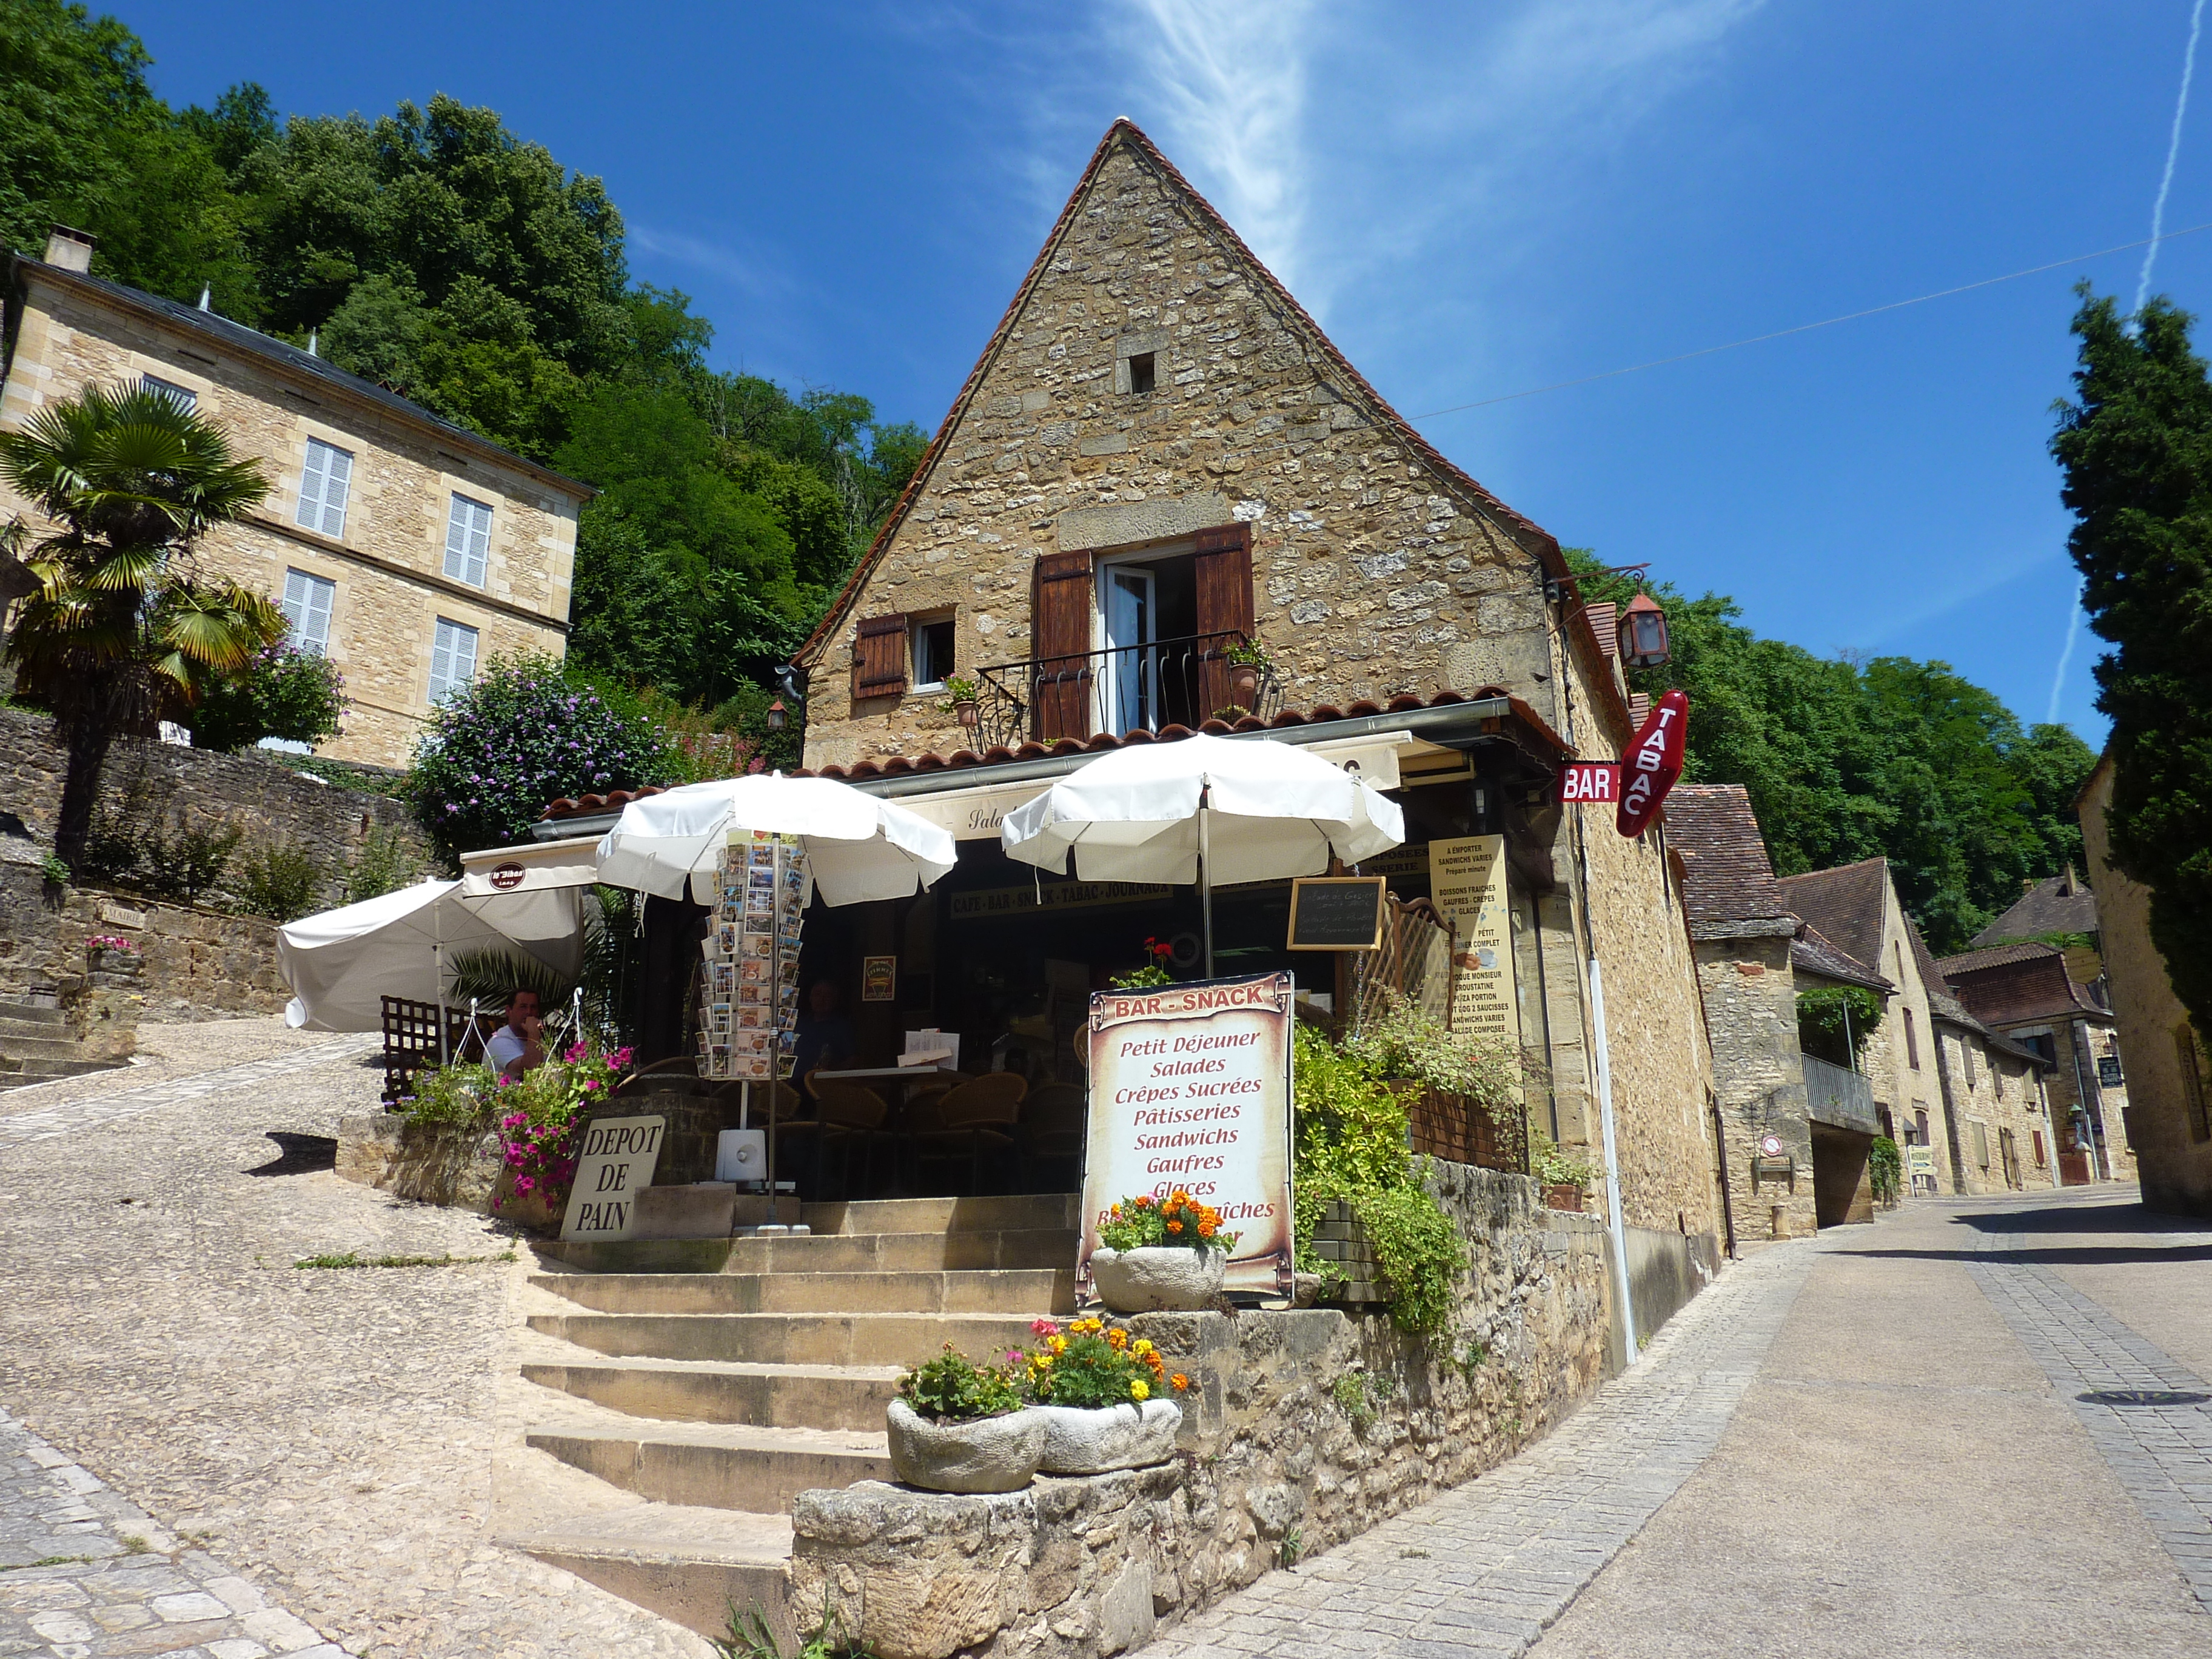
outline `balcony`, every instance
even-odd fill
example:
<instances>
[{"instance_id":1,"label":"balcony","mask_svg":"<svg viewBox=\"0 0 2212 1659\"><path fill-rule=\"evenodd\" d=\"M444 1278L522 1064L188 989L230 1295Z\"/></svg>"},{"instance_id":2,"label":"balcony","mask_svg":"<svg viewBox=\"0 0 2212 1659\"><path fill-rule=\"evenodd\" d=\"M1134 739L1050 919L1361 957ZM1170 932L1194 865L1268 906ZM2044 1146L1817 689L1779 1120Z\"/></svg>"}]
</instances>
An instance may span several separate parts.
<instances>
[{"instance_id":1,"label":"balcony","mask_svg":"<svg viewBox=\"0 0 2212 1659\"><path fill-rule=\"evenodd\" d=\"M1240 630L1181 637L1087 653L981 666L975 672L979 688L975 748L1078 738L1178 726L1194 729L1214 717L1233 721L1249 714L1265 721L1280 711L1283 693L1275 671Z\"/></svg>"},{"instance_id":2,"label":"balcony","mask_svg":"<svg viewBox=\"0 0 2212 1659\"><path fill-rule=\"evenodd\" d=\"M1808 1054L1802 1059L1810 1120L1832 1127L1871 1135L1882 1133L1869 1080L1864 1076Z\"/></svg>"}]
</instances>

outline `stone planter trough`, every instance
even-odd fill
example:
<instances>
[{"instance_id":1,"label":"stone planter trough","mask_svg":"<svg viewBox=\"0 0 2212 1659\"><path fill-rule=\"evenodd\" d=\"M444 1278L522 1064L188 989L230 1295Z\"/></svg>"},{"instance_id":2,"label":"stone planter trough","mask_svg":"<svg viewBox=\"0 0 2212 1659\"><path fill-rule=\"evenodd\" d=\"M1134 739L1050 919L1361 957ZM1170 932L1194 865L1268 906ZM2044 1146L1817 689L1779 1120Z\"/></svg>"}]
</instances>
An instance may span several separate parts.
<instances>
[{"instance_id":1,"label":"stone planter trough","mask_svg":"<svg viewBox=\"0 0 2212 1659\"><path fill-rule=\"evenodd\" d=\"M1145 1247L1123 1253L1103 1247L1094 1252L1090 1264L1097 1294L1107 1308L1116 1313L1198 1310L1211 1306L1221 1292L1228 1253L1218 1249L1198 1250L1183 1246Z\"/></svg>"},{"instance_id":2,"label":"stone planter trough","mask_svg":"<svg viewBox=\"0 0 2212 1659\"><path fill-rule=\"evenodd\" d=\"M1167 1398L1097 1408L1044 1405L1030 1408L1048 1426L1041 1473L1059 1475L1091 1474L1162 1463L1173 1455L1183 1414L1180 1405Z\"/></svg>"},{"instance_id":3,"label":"stone planter trough","mask_svg":"<svg viewBox=\"0 0 2212 1659\"><path fill-rule=\"evenodd\" d=\"M903 1401L893 1400L886 1410L889 1457L896 1478L906 1485L939 1492L968 1494L1006 1492L1026 1487L1040 1468L1048 1437L1048 1426L1036 1407L965 1422L936 1424L913 1411Z\"/></svg>"}]
</instances>

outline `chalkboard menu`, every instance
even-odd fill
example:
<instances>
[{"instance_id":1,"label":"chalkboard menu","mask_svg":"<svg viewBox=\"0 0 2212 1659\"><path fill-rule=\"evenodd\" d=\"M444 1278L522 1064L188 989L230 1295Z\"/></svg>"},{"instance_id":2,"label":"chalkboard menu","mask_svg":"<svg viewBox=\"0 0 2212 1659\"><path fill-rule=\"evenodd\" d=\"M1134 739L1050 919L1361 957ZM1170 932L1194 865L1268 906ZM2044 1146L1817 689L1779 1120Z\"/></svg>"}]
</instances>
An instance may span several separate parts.
<instances>
[{"instance_id":1,"label":"chalkboard menu","mask_svg":"<svg viewBox=\"0 0 2212 1659\"><path fill-rule=\"evenodd\" d=\"M1380 948L1384 917L1384 878L1378 877L1301 878L1293 880L1287 946L1290 951L1373 951Z\"/></svg>"}]
</instances>

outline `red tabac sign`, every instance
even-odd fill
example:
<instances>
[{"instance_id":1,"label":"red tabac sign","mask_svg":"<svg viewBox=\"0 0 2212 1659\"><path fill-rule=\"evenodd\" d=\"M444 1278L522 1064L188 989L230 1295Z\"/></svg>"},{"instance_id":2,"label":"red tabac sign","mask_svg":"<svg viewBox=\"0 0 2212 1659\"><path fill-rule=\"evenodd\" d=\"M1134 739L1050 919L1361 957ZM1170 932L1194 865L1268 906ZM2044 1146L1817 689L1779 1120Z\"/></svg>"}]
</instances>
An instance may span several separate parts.
<instances>
[{"instance_id":1,"label":"red tabac sign","mask_svg":"<svg viewBox=\"0 0 2212 1659\"><path fill-rule=\"evenodd\" d=\"M1677 688L1665 694L1639 729L1620 763L1624 784L1617 815L1617 829L1624 837L1641 835L1658 811L1683 769L1688 702L1686 693Z\"/></svg>"},{"instance_id":2,"label":"red tabac sign","mask_svg":"<svg viewBox=\"0 0 2212 1659\"><path fill-rule=\"evenodd\" d=\"M1562 766L1559 799L1564 803L1617 804L1620 798L1620 765L1614 762L1575 762Z\"/></svg>"}]
</instances>

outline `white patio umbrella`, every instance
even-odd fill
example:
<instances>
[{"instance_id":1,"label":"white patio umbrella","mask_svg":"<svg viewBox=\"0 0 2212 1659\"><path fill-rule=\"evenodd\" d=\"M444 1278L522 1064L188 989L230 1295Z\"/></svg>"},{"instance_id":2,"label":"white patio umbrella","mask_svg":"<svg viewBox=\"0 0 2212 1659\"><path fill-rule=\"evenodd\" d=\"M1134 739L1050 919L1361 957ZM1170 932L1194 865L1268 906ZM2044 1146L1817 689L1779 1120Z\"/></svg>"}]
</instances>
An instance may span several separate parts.
<instances>
[{"instance_id":1,"label":"white patio umbrella","mask_svg":"<svg viewBox=\"0 0 2212 1659\"><path fill-rule=\"evenodd\" d=\"M547 888L471 898L459 881L427 880L403 890L301 919L279 928L278 969L295 994L286 1010L288 1024L334 1031L374 1031L381 1029L381 998L389 995L445 1005L449 951L486 948L523 951L568 978L581 969L583 935L578 887Z\"/></svg>"},{"instance_id":2,"label":"white patio umbrella","mask_svg":"<svg viewBox=\"0 0 2212 1659\"><path fill-rule=\"evenodd\" d=\"M805 848L814 884L829 905L907 896L932 884L953 868L957 855L951 834L909 811L830 779L757 775L682 787L629 803L598 848L599 880L672 899L683 896L688 879L695 901L712 904L720 897L714 885L716 854L732 829L795 835Z\"/></svg>"},{"instance_id":3,"label":"white patio umbrella","mask_svg":"<svg viewBox=\"0 0 2212 1659\"><path fill-rule=\"evenodd\" d=\"M1072 853L1082 879L1200 884L1204 921L1206 973L1213 974L1211 885L1322 873L1333 855L1352 864L1399 846L1405 836L1402 811L1382 794L1304 748L1271 739L1232 740L1200 733L1176 741L1125 746L1088 763L1004 817L1000 839L1008 855L1059 872Z\"/></svg>"}]
</instances>

